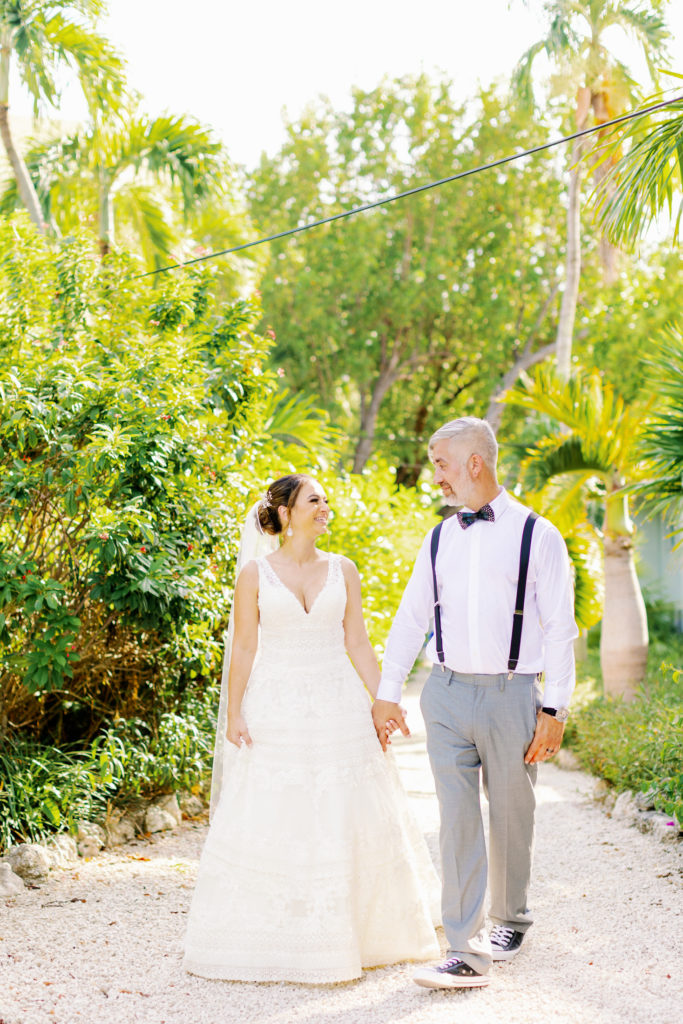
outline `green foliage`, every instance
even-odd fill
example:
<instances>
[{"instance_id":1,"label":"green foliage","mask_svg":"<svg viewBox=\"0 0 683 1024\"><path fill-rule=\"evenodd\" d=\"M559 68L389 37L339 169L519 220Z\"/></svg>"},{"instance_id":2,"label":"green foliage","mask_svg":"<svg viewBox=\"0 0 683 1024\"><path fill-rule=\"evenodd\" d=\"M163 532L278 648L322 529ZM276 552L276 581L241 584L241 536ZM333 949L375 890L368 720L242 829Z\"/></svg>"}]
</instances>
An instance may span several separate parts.
<instances>
[{"instance_id":1,"label":"green foliage","mask_svg":"<svg viewBox=\"0 0 683 1024\"><path fill-rule=\"evenodd\" d=\"M636 488L643 501L644 514L661 514L675 522L683 507L683 336L678 329L671 328L662 338L649 364L648 383L659 400L654 414L646 425L642 437L642 452L647 462L648 479Z\"/></svg>"},{"instance_id":2,"label":"green foliage","mask_svg":"<svg viewBox=\"0 0 683 1024\"><path fill-rule=\"evenodd\" d=\"M539 329L538 319L554 286L564 222L553 159L541 154L521 164L480 175L475 183L457 182L339 223L270 244L271 259L262 284L264 305L277 336L272 356L294 386L316 391L337 422L351 435L355 469L361 468L374 449L406 466L399 478L414 484L422 461L425 437L441 422L463 412L484 412L493 390L534 334L533 350L552 340L552 313ZM264 232L282 230L467 169L539 141L539 128L494 92L480 94L471 110L454 104L447 82L419 78L384 82L373 91L354 90L352 111L336 111L322 102L289 127L287 141L276 157L263 159L250 184L250 212ZM526 239L524 259L519 258L520 239Z\"/></svg>"},{"instance_id":3,"label":"green foliage","mask_svg":"<svg viewBox=\"0 0 683 1024\"><path fill-rule=\"evenodd\" d=\"M437 521L433 508L431 489L426 488L416 496L414 491L396 487L393 469L379 460L374 460L360 475L317 474L327 491L333 515L330 527L329 549L347 556L355 562L361 576L365 619L371 641L380 655L419 548L426 534Z\"/></svg>"},{"instance_id":4,"label":"green foliage","mask_svg":"<svg viewBox=\"0 0 683 1024\"><path fill-rule=\"evenodd\" d=\"M656 375L650 372L649 362L656 358L661 334L679 319L682 276L681 253L664 245L657 249L648 250L636 261L629 261L623 253L619 260L624 270L612 287L600 290L585 288L576 348L584 365L599 367L603 375L628 404L643 402L653 393L651 377L656 382ZM593 296L589 306L585 307L586 291Z\"/></svg>"},{"instance_id":5,"label":"green foliage","mask_svg":"<svg viewBox=\"0 0 683 1024\"><path fill-rule=\"evenodd\" d=\"M606 175L597 194L596 210L599 222L614 243L633 248L646 229L663 210L670 218L675 216L673 241L678 242L681 218L683 211L683 201L679 199L676 210L675 201L683 186L683 102L672 103L667 109L647 118L637 118L625 127L615 130L613 139L605 148L605 159L616 159L626 141L631 145Z\"/></svg>"},{"instance_id":6,"label":"green foliage","mask_svg":"<svg viewBox=\"0 0 683 1024\"><path fill-rule=\"evenodd\" d=\"M240 210L231 181L231 172L221 144L212 137L211 131L187 117L165 115L150 119L132 108L115 119L98 118L71 136L33 142L24 158L46 220L59 235L70 235L96 222L100 246L107 252L116 242L125 241L141 252L148 266L155 267L169 261L173 248L180 246L182 254L194 255L187 219L209 201L232 209L234 231ZM6 213L22 208L18 183L11 178L0 197L0 210ZM243 216L236 240L240 239L245 226Z\"/></svg>"},{"instance_id":7,"label":"green foliage","mask_svg":"<svg viewBox=\"0 0 683 1024\"><path fill-rule=\"evenodd\" d=\"M109 42L95 30L95 23L105 12L104 0L32 0L28 3L17 0L0 0L0 28L3 33L3 46L14 55L22 82L32 96L36 115L42 101L57 107L60 100L59 72L66 67L74 69L91 111L115 108L123 93L124 85L122 60Z\"/></svg>"},{"instance_id":8,"label":"green foliage","mask_svg":"<svg viewBox=\"0 0 683 1024\"><path fill-rule=\"evenodd\" d=\"M154 726L140 719L118 719L85 747L42 745L25 738L14 739L0 746L0 849L21 841L38 841L55 832L76 830L79 820L102 821L112 801L124 804L133 797L151 797L172 790L197 788L206 776L212 759L215 723L212 718L212 707L218 695L211 689L202 702L189 698L175 710L162 713Z\"/></svg>"},{"instance_id":9,"label":"green foliage","mask_svg":"<svg viewBox=\"0 0 683 1024\"><path fill-rule=\"evenodd\" d=\"M86 243L66 243L54 255L19 220L0 229L0 660L0 733L12 726L61 743L95 736L108 717L153 717L167 679L179 693L215 673L236 545L246 502L264 474L263 456L288 459L303 444L321 439L320 418L308 404L301 430L290 407L285 438L273 434L278 410L270 398L277 378L261 369L270 342L252 332L261 310L246 300L220 309L211 308L207 280L200 276L167 277L155 287L131 281L132 266L120 258L101 263Z\"/></svg>"},{"instance_id":10,"label":"green foliage","mask_svg":"<svg viewBox=\"0 0 683 1024\"><path fill-rule=\"evenodd\" d=\"M672 665L662 664L654 678L632 703L626 703L601 696L584 703L569 720L566 733L567 741L585 768L604 778L619 790L654 790L656 807L683 822L683 673Z\"/></svg>"}]
</instances>

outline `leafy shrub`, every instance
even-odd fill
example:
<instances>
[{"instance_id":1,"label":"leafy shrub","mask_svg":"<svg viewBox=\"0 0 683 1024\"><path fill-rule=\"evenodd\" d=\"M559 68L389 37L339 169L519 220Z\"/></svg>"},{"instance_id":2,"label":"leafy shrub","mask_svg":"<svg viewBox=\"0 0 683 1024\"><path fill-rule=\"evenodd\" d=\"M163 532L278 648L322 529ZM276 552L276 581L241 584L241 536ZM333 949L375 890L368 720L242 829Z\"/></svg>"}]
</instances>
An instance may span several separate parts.
<instances>
[{"instance_id":1,"label":"leafy shrub","mask_svg":"<svg viewBox=\"0 0 683 1024\"><path fill-rule=\"evenodd\" d=\"M203 276L168 277L154 288L131 279L136 267L119 257L102 263L84 243L68 242L55 252L20 220L0 226L0 736L17 730L56 745L91 741L109 718L153 717L165 709L159 696L183 693L216 673L234 554L245 502L261 471L258 462L264 441L277 449L261 420L276 378L260 370L269 343L252 332L261 310L247 301L213 310Z\"/></svg>"},{"instance_id":2,"label":"leafy shrub","mask_svg":"<svg viewBox=\"0 0 683 1024\"><path fill-rule=\"evenodd\" d=\"M162 713L154 726L140 719L116 721L85 748L60 748L21 738L7 741L0 748L0 849L20 841L38 841L53 832L74 831L79 820L103 820L111 801L122 805L133 796L153 797L161 793L200 786L210 770L215 726L212 710L218 695L211 690L203 702L191 698L175 711Z\"/></svg>"},{"instance_id":3,"label":"leafy shrub","mask_svg":"<svg viewBox=\"0 0 683 1024\"><path fill-rule=\"evenodd\" d=\"M670 665L663 664L652 680L634 701L628 703L598 695L579 706L568 722L566 738L582 765L593 773L604 778L619 790L654 790L656 807L683 822L683 671Z\"/></svg>"}]
</instances>

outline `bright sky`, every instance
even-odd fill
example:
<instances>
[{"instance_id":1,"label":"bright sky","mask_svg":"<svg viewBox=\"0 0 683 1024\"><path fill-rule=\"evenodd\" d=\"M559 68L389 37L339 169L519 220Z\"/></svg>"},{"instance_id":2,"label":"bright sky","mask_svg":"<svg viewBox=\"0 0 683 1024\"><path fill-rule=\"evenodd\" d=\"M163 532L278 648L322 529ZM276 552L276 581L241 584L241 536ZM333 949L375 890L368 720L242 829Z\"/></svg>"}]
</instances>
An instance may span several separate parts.
<instances>
[{"instance_id":1,"label":"bright sky","mask_svg":"<svg viewBox=\"0 0 683 1024\"><path fill-rule=\"evenodd\" d=\"M253 167L262 151L274 152L283 140L283 109L293 118L321 92L339 106L347 105L351 87L373 88L384 75L440 71L454 82L456 98L466 98L482 83L507 75L524 49L545 33L540 0L532 0L528 7L520 0L412 0L344 0L340 3L321 0L154 0L110 0L110 14L101 28L127 59L129 84L142 94L147 113L188 113L216 130L234 160ZM672 0L668 19L674 35L673 69L683 73L683 1ZM65 89L60 115L65 120L83 118L84 108L75 89ZM610 43L633 68L639 81L645 79L644 64L633 60L633 53L620 32ZM12 84L11 113L27 114L30 107Z\"/></svg>"}]
</instances>

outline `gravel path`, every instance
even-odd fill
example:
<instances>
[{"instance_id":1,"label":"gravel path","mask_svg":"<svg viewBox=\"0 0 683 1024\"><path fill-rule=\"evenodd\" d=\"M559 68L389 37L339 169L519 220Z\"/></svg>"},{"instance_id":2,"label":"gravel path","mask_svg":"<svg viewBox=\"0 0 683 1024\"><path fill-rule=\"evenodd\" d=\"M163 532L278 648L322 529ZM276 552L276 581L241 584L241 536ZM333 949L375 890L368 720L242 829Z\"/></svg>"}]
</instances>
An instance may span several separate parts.
<instances>
[{"instance_id":1,"label":"gravel path","mask_svg":"<svg viewBox=\"0 0 683 1024\"><path fill-rule=\"evenodd\" d=\"M681 896L683 857L678 847L663 845L605 814L587 798L593 781L583 773L563 771L548 763L539 769L536 859L531 899L537 921L516 961L494 966L490 987L466 992L420 990L411 980L412 966L405 964L367 971L362 981L334 986L210 982L183 974L180 965L182 936L198 858L206 832L206 823L187 823L177 832L105 853L70 870L54 871L45 885L0 902L0 1024L270 1024L502 1024L575 1024L589 1020L593 1024L678 1024L683 1003L683 903ZM406 699L413 738L393 744L415 812L434 852L438 820L414 686Z\"/></svg>"}]
</instances>

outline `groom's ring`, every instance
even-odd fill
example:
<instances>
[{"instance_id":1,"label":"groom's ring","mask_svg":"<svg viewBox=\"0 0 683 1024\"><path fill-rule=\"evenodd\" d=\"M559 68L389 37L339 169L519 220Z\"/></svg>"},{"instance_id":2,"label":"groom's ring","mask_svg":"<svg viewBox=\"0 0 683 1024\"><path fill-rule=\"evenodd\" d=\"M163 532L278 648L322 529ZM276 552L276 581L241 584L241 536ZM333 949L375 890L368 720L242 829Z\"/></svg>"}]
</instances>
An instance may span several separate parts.
<instances>
[{"instance_id":1,"label":"groom's ring","mask_svg":"<svg viewBox=\"0 0 683 1024\"><path fill-rule=\"evenodd\" d=\"M546 752L551 754L555 752L554 749L555 748L546 748Z\"/></svg>"}]
</instances>

